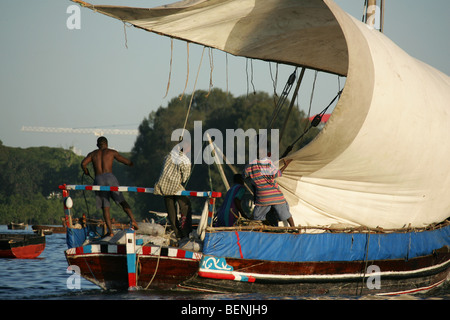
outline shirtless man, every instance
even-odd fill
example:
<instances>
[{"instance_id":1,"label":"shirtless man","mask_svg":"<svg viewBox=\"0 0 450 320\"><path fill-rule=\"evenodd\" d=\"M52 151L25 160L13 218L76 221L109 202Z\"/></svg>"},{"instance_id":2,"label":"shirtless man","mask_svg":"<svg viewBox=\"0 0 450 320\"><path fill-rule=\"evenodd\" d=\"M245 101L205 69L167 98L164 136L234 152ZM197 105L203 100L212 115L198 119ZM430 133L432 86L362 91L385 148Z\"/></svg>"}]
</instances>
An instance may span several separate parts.
<instances>
[{"instance_id":1,"label":"shirtless man","mask_svg":"<svg viewBox=\"0 0 450 320\"><path fill-rule=\"evenodd\" d=\"M82 170L86 175L90 175L86 165L92 162L95 174L94 185L111 186L119 186L119 182L112 172L112 168L114 159L128 166L133 166L132 161L122 156L116 151L108 148L108 140L104 137L99 137L97 140L97 145L98 149L91 152L85 157L81 163ZM115 191L95 191L97 208L102 208L103 214L108 230L108 235L113 237L110 215L110 197L121 206L124 211L130 218L133 226L136 230L139 228L129 205L123 196L121 192Z\"/></svg>"}]
</instances>

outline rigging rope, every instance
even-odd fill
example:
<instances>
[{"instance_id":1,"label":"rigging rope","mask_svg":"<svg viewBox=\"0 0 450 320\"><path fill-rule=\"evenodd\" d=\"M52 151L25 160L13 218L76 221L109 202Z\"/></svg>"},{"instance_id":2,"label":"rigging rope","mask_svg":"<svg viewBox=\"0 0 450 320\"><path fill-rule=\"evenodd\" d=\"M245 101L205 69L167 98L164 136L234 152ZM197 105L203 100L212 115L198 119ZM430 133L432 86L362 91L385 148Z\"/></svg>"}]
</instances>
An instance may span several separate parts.
<instances>
[{"instance_id":1,"label":"rigging rope","mask_svg":"<svg viewBox=\"0 0 450 320\"><path fill-rule=\"evenodd\" d=\"M310 117L310 113L312 108L312 104L315 90L316 81L317 79L318 71L315 71L314 79L313 84L313 85L310 98L310 103L308 113L307 119L311 118Z\"/></svg>"},{"instance_id":2,"label":"rigging rope","mask_svg":"<svg viewBox=\"0 0 450 320\"><path fill-rule=\"evenodd\" d=\"M315 71L315 72L312 89L310 98L310 102L307 117L307 119L310 119L310 115L312 107L312 103L314 94L315 88L318 72L319 71ZM304 134L311 128L307 128L309 122L305 124L304 133Z\"/></svg>"},{"instance_id":3,"label":"rigging rope","mask_svg":"<svg viewBox=\"0 0 450 320\"><path fill-rule=\"evenodd\" d=\"M360 290L359 295L361 295L364 287L364 280L366 276L366 274L368 263L368 259L370 240L370 233L371 235L370 231L366 236L367 240L366 241L366 250L364 259L365 265L364 263L364 268L361 273L362 273L361 279L362 281ZM358 289L358 283L356 289L356 293Z\"/></svg>"},{"instance_id":4,"label":"rigging rope","mask_svg":"<svg viewBox=\"0 0 450 320\"><path fill-rule=\"evenodd\" d=\"M168 80L166 92L165 96L162 98L166 98L167 97L170 85L172 69L173 53L173 38L171 38L171 50L170 63L170 67Z\"/></svg>"},{"instance_id":5,"label":"rigging rope","mask_svg":"<svg viewBox=\"0 0 450 320\"><path fill-rule=\"evenodd\" d=\"M201 67L203 57L204 53L206 47L203 47L203 49L199 65L197 75L195 81L193 90L188 108L188 110L185 118L185 122L184 122L182 134L180 138L182 138L186 129L187 122L190 112L194 96L196 88L197 82Z\"/></svg>"},{"instance_id":6,"label":"rigging rope","mask_svg":"<svg viewBox=\"0 0 450 320\"><path fill-rule=\"evenodd\" d=\"M361 21L365 23L366 21L367 14L368 0L365 0L364 2L363 11L363 15L361 19Z\"/></svg>"},{"instance_id":7,"label":"rigging rope","mask_svg":"<svg viewBox=\"0 0 450 320\"><path fill-rule=\"evenodd\" d=\"M88 217L90 218L89 206L88 205L87 199L85 194L85 190L83 190L83 196L85 201L87 213L88 213ZM84 176L86 175L83 171L81 179L81 184L84 184ZM89 172L88 176L94 181L95 181L93 177L92 177Z\"/></svg>"},{"instance_id":8,"label":"rigging rope","mask_svg":"<svg viewBox=\"0 0 450 320\"><path fill-rule=\"evenodd\" d=\"M253 82L253 59L250 59L251 75L251 82L253 90L253 93L256 94L256 90Z\"/></svg>"},{"instance_id":9,"label":"rigging rope","mask_svg":"<svg viewBox=\"0 0 450 320\"><path fill-rule=\"evenodd\" d=\"M253 59L250 59L250 82L252 86L253 90L253 94L256 94L256 90L253 81ZM249 82L248 67L248 63L249 59L247 57L246 62L246 69L247 87L247 97L249 93Z\"/></svg>"},{"instance_id":10,"label":"rigging rope","mask_svg":"<svg viewBox=\"0 0 450 320\"><path fill-rule=\"evenodd\" d=\"M211 92L211 88L213 87L213 82L212 78L213 74L214 65L212 52L212 48L209 48L209 53L210 71L210 81L208 93L206 95L207 98L209 96Z\"/></svg>"},{"instance_id":11,"label":"rigging rope","mask_svg":"<svg viewBox=\"0 0 450 320\"><path fill-rule=\"evenodd\" d=\"M246 79L247 92L246 94L248 98L249 90L249 86L248 71L248 59L246 59Z\"/></svg>"},{"instance_id":12,"label":"rigging rope","mask_svg":"<svg viewBox=\"0 0 450 320\"><path fill-rule=\"evenodd\" d=\"M229 87L228 89L228 53L225 54L226 62L226 92L228 96Z\"/></svg>"},{"instance_id":13,"label":"rigging rope","mask_svg":"<svg viewBox=\"0 0 450 320\"><path fill-rule=\"evenodd\" d=\"M297 68L295 68L294 72L290 75L286 84L283 90L280 98L278 101L272 114L272 116L268 126L269 130L273 128L273 124L278 115L282 108L288 96L294 82L296 78L296 74Z\"/></svg>"},{"instance_id":14,"label":"rigging rope","mask_svg":"<svg viewBox=\"0 0 450 320\"><path fill-rule=\"evenodd\" d=\"M185 91L187 87L189 76L189 42L187 42L187 73L185 85L183 92L179 99L181 101L184 95Z\"/></svg>"},{"instance_id":15,"label":"rigging rope","mask_svg":"<svg viewBox=\"0 0 450 320\"><path fill-rule=\"evenodd\" d=\"M90 221L90 214L89 207L86 196L85 191L84 189L83 191L83 197L85 201L86 209L87 213L87 217ZM91 176L89 172L86 174L83 171L81 179L81 183L83 186L84 182L84 177L85 175L89 176L94 182L96 180ZM96 235L101 236L97 231L96 227L94 230L94 231Z\"/></svg>"},{"instance_id":16,"label":"rigging rope","mask_svg":"<svg viewBox=\"0 0 450 320\"><path fill-rule=\"evenodd\" d=\"M311 122L310 126L290 145L287 148L280 158L281 159L286 157L292 150L294 145L305 136L306 133L313 127L317 127L320 123L323 116L326 112L328 109L341 94L343 90L342 88L328 105L327 107L322 110L319 114L317 114Z\"/></svg>"},{"instance_id":17,"label":"rigging rope","mask_svg":"<svg viewBox=\"0 0 450 320\"><path fill-rule=\"evenodd\" d=\"M126 23L127 22L123 21L124 32L125 44L126 49L128 49L127 42L127 34L126 29L127 25L126 27Z\"/></svg>"},{"instance_id":18,"label":"rigging rope","mask_svg":"<svg viewBox=\"0 0 450 320\"><path fill-rule=\"evenodd\" d=\"M155 269L152 277L146 287L145 290L148 290L149 287L152 283L157 273L161 256L161 250L163 245L161 243L159 247L158 257ZM140 257L138 252L137 254L136 271L136 275L139 275L138 272L139 259ZM165 224L164 231L164 235L166 234L167 226L167 219ZM142 248L146 245L152 242L150 241L141 246L140 251L142 251Z\"/></svg>"},{"instance_id":19,"label":"rigging rope","mask_svg":"<svg viewBox=\"0 0 450 320\"><path fill-rule=\"evenodd\" d=\"M274 93L273 92L274 98L277 97L276 89L278 78L278 63L276 63L276 70L275 79L273 78L271 64L269 61L269 70L273 85L273 89ZM276 104L275 100L274 99L275 104Z\"/></svg>"},{"instance_id":20,"label":"rigging rope","mask_svg":"<svg viewBox=\"0 0 450 320\"><path fill-rule=\"evenodd\" d=\"M306 69L307 68L303 67L298 80L297 83L296 87L294 91L287 114L286 114L284 123L280 133L279 140L281 141L282 138L284 134L285 129L287 125L288 119L289 121L289 116L291 112L293 106L297 98L298 92Z\"/></svg>"}]
</instances>

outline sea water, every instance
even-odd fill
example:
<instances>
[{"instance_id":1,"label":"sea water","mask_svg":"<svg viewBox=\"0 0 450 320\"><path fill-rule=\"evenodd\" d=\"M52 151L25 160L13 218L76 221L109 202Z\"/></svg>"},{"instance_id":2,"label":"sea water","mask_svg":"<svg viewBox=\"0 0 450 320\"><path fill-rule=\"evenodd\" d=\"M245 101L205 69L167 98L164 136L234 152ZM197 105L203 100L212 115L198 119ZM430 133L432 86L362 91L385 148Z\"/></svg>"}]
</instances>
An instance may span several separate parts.
<instances>
[{"instance_id":1,"label":"sea water","mask_svg":"<svg viewBox=\"0 0 450 320\"><path fill-rule=\"evenodd\" d=\"M42 254L36 259L0 259L0 300L122 300L154 300L165 301L176 300L181 301L196 300L251 301L278 300L282 301L309 300L394 300L400 299L421 300L450 300L450 286L449 281L444 285L425 294L410 296L410 295L394 297L380 297L372 295L356 297L308 296L284 296L256 294L220 294L189 292L173 292L149 290L119 291L111 290L105 291L81 277L79 283L75 283L69 278L74 274L68 269L68 265L63 251L67 249L65 234L53 234L46 237L46 247ZM0 232L32 232L30 227L24 231L16 231L8 230L6 225L0 225Z\"/></svg>"}]
</instances>

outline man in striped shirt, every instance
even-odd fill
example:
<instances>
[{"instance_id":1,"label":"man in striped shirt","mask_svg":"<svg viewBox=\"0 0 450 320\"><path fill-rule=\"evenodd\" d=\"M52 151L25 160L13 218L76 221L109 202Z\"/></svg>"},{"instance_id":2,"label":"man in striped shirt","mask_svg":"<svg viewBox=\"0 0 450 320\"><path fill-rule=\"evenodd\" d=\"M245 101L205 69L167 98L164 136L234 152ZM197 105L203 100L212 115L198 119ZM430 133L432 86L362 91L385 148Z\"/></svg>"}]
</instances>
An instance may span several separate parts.
<instances>
[{"instance_id":1,"label":"man in striped shirt","mask_svg":"<svg viewBox=\"0 0 450 320\"><path fill-rule=\"evenodd\" d=\"M259 145L258 151L259 155L258 158L249 163L244 170L244 178L250 178L253 184L256 188L256 193L255 208L253 214L255 220L265 220L267 215L272 208L277 214L280 221L287 221L291 228L295 226L293 219L290 213L288 204L276 181L276 178L281 176L282 171L286 168L290 161L285 163L285 165L279 171L275 166L270 158L267 157L267 152L265 147Z\"/></svg>"}]
</instances>

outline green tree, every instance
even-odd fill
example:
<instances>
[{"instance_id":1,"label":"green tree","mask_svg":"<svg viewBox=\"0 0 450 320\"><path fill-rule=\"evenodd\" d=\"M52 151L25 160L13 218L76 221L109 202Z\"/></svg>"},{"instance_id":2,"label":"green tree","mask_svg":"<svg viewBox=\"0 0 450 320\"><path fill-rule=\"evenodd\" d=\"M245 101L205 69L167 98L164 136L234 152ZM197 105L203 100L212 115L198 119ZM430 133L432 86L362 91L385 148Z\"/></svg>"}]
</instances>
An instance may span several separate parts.
<instances>
[{"instance_id":1,"label":"green tree","mask_svg":"<svg viewBox=\"0 0 450 320\"><path fill-rule=\"evenodd\" d=\"M36 147L23 149L7 147L0 143L0 224L6 224L10 222L26 222L30 224L61 224L61 218L64 214L61 193L58 186L62 184L92 184L89 178L82 176L80 164L83 157L75 154L71 151L60 148ZM87 212L91 218L101 218L101 211L96 210L94 192L85 192L77 191L71 193L75 203L73 212L75 217L78 217ZM123 166L115 165L114 170L122 183L131 183L128 173ZM124 215L118 206L113 206L111 215L118 220L123 219ZM85 194L87 202L84 201ZM130 203L134 202L131 198Z\"/></svg>"}]
</instances>

